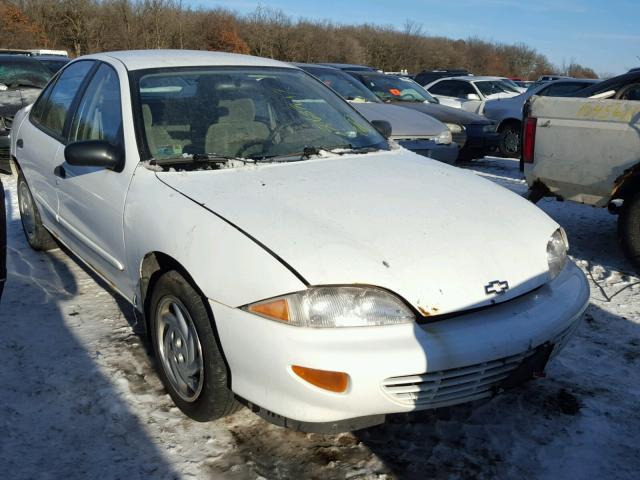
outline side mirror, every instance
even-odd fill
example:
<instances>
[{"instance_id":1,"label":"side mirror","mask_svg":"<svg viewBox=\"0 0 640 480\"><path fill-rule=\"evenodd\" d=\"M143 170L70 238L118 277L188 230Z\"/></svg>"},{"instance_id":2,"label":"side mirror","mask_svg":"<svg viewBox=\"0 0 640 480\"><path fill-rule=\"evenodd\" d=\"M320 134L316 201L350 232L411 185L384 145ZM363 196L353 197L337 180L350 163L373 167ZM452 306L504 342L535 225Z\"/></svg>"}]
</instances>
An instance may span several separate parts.
<instances>
[{"instance_id":1,"label":"side mirror","mask_svg":"<svg viewBox=\"0 0 640 480\"><path fill-rule=\"evenodd\" d=\"M124 155L121 149L103 140L90 140L71 143L65 147L64 154L66 162L70 165L77 166L86 166L101 167L114 170L119 168L122 164L124 159Z\"/></svg>"},{"instance_id":2,"label":"side mirror","mask_svg":"<svg viewBox=\"0 0 640 480\"><path fill-rule=\"evenodd\" d=\"M468 99L466 100L480 100L480 98L477 94L473 93L469 93L471 94L467 94L466 98Z\"/></svg>"},{"instance_id":3,"label":"side mirror","mask_svg":"<svg viewBox=\"0 0 640 480\"><path fill-rule=\"evenodd\" d=\"M371 123L378 132L387 140L392 134L392 126L388 121L384 120L373 120Z\"/></svg>"}]
</instances>

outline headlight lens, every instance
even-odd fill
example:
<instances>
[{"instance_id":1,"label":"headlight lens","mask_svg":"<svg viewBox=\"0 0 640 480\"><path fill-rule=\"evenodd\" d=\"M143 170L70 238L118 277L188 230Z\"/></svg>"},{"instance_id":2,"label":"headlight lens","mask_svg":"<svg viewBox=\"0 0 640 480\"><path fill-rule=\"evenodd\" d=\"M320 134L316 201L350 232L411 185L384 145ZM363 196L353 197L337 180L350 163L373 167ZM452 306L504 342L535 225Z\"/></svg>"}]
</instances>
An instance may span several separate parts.
<instances>
[{"instance_id":1,"label":"headlight lens","mask_svg":"<svg viewBox=\"0 0 640 480\"><path fill-rule=\"evenodd\" d=\"M271 319L297 326L320 328L375 326L401 324L413 322L415 318L414 314L400 299L386 291L375 287L345 286L336 287L311 287L305 291L258 302L243 308L250 312Z\"/></svg>"},{"instance_id":2,"label":"headlight lens","mask_svg":"<svg viewBox=\"0 0 640 480\"><path fill-rule=\"evenodd\" d=\"M482 127L483 132L488 133L495 133L497 130L497 124L495 123L491 123Z\"/></svg>"},{"instance_id":3,"label":"headlight lens","mask_svg":"<svg viewBox=\"0 0 640 480\"><path fill-rule=\"evenodd\" d=\"M560 228L554 232L547 244L547 256L550 279L552 280L557 277L564 268L567 262L567 256L569 248L567 237L565 231L561 228Z\"/></svg>"},{"instance_id":4,"label":"headlight lens","mask_svg":"<svg viewBox=\"0 0 640 480\"><path fill-rule=\"evenodd\" d=\"M445 123L451 133L461 133L464 129L465 128L461 125L453 123Z\"/></svg>"},{"instance_id":5,"label":"headlight lens","mask_svg":"<svg viewBox=\"0 0 640 480\"><path fill-rule=\"evenodd\" d=\"M452 135L450 130L447 130L442 132L437 136L435 140L437 144L448 144L452 143Z\"/></svg>"}]
</instances>

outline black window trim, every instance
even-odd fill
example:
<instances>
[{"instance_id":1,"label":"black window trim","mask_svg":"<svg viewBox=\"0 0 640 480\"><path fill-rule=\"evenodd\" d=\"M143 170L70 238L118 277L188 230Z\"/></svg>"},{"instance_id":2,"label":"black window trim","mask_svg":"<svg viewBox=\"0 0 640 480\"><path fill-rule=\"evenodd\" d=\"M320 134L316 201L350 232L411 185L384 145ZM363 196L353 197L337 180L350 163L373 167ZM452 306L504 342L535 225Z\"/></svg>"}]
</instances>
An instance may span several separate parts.
<instances>
[{"instance_id":1,"label":"black window trim","mask_svg":"<svg viewBox=\"0 0 640 480\"><path fill-rule=\"evenodd\" d=\"M89 59L74 62L71 62L58 72L51 82L51 87L45 101L48 102L49 98L61 76L68 68L81 62L90 62L94 64L89 70L80 85L70 105L68 113L71 113L71 117L75 117L75 109L77 108L78 100L84 93L89 82L93 77L100 63L106 63L99 60ZM69 119L69 115L65 118L65 122L61 134L53 131L33 118L30 111L29 118L30 123L47 135L55 139L66 146L68 142Z\"/></svg>"}]
</instances>

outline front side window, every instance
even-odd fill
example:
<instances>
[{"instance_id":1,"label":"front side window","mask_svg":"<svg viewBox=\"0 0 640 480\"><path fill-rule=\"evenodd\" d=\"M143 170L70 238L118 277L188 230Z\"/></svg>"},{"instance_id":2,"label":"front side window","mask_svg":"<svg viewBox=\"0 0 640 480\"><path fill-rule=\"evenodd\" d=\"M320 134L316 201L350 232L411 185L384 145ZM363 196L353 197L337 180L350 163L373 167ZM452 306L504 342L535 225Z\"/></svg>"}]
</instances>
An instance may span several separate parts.
<instances>
[{"instance_id":1,"label":"front side window","mask_svg":"<svg viewBox=\"0 0 640 480\"><path fill-rule=\"evenodd\" d=\"M337 149L388 148L387 142L368 122L342 99L315 79L304 72L296 69L233 67L212 67L140 72L137 81L144 135L150 154L156 159L187 155L204 154L236 158L261 159L301 155L310 148L328 150Z\"/></svg>"},{"instance_id":2,"label":"front side window","mask_svg":"<svg viewBox=\"0 0 640 480\"><path fill-rule=\"evenodd\" d=\"M89 140L104 140L116 145L121 144L122 132L122 123L120 89L117 73L110 67L103 63L98 69L88 85L78 108L70 129L69 138L70 142Z\"/></svg>"},{"instance_id":3,"label":"front side window","mask_svg":"<svg viewBox=\"0 0 640 480\"><path fill-rule=\"evenodd\" d=\"M40 125L48 130L53 134L58 136L62 136L63 129L73 100L77 94L81 84L92 67L94 63L93 61L81 61L71 65L65 69L57 80L46 100L43 105L35 105L37 115L33 117Z\"/></svg>"},{"instance_id":4,"label":"front side window","mask_svg":"<svg viewBox=\"0 0 640 480\"><path fill-rule=\"evenodd\" d=\"M551 96L549 97L561 96L573 93L586 87L587 85L583 83L565 83L553 84L541 91L538 95L545 96Z\"/></svg>"}]
</instances>

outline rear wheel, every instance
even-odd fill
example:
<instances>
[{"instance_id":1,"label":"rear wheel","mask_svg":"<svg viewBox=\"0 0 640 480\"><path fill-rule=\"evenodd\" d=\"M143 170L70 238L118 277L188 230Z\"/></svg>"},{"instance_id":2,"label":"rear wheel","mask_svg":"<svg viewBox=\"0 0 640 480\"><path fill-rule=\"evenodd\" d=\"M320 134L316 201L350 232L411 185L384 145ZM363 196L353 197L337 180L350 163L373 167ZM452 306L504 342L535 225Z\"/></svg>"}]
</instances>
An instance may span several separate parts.
<instances>
[{"instance_id":1,"label":"rear wheel","mask_svg":"<svg viewBox=\"0 0 640 480\"><path fill-rule=\"evenodd\" d=\"M618 235L623 251L626 256L633 264L637 271L640 271L640 192L624 200L618 219Z\"/></svg>"},{"instance_id":2,"label":"rear wheel","mask_svg":"<svg viewBox=\"0 0 640 480\"><path fill-rule=\"evenodd\" d=\"M214 333L208 311L201 296L178 271L169 271L159 278L153 290L150 305L150 327L152 342L158 366L158 373L164 385L175 404L188 416L198 421L206 421L218 419L234 412L240 406L228 386L229 374Z\"/></svg>"},{"instance_id":3,"label":"rear wheel","mask_svg":"<svg viewBox=\"0 0 640 480\"><path fill-rule=\"evenodd\" d=\"M50 234L42 224L41 218L23 173L20 171L18 175L18 200L23 230L29 244L34 250L49 250L58 248L58 245Z\"/></svg>"},{"instance_id":4,"label":"rear wheel","mask_svg":"<svg viewBox=\"0 0 640 480\"><path fill-rule=\"evenodd\" d=\"M517 122L509 122L502 126L499 131L500 135L499 145L498 148L502 156L507 157L519 157L521 152L521 125Z\"/></svg>"}]
</instances>

